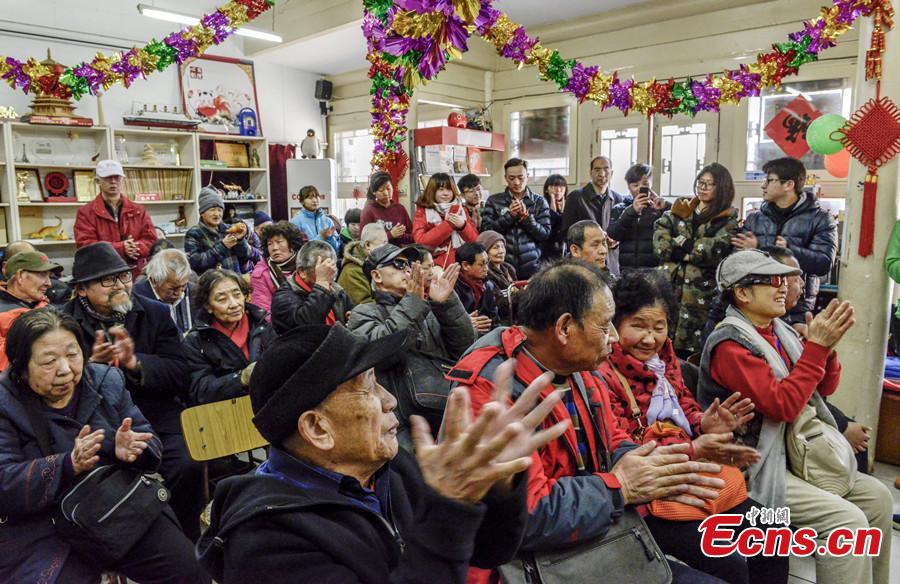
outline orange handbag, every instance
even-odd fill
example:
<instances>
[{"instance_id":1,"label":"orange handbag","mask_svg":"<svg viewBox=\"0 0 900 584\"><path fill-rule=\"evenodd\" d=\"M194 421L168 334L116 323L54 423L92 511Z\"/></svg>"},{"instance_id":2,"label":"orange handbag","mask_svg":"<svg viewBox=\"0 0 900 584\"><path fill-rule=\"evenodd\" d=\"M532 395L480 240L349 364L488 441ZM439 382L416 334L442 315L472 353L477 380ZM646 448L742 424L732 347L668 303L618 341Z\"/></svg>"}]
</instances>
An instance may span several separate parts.
<instances>
[{"instance_id":1,"label":"orange handbag","mask_svg":"<svg viewBox=\"0 0 900 584\"><path fill-rule=\"evenodd\" d=\"M672 521L701 521L711 515L723 513L746 501L748 497L745 479L741 470L731 465L721 465L721 471L717 473L699 473L704 476L719 478L725 482L725 487L719 491L719 497L713 500L707 500L703 508L697 507L676 501L656 500L649 503L648 510L653 516ZM642 444L655 439L659 444L690 443L692 439L682 428L672 422L658 421L648 427L644 426L641 413L629 383L622 373L613 368L629 399L632 417L637 420L640 429L638 439Z\"/></svg>"}]
</instances>

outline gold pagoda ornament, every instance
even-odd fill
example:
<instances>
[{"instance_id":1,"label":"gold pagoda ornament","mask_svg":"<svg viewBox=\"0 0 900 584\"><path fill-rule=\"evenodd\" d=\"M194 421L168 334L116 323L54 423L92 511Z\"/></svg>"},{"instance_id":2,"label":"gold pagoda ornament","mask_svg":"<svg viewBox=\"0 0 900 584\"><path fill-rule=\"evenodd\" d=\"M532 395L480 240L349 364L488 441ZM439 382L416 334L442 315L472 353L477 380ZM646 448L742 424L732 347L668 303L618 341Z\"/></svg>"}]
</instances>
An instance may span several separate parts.
<instances>
[{"instance_id":1,"label":"gold pagoda ornament","mask_svg":"<svg viewBox=\"0 0 900 584\"><path fill-rule=\"evenodd\" d=\"M40 66L48 73L40 77L36 96L31 105L31 111L22 117L22 121L34 124L64 125L71 126L93 126L93 119L75 115L75 107L72 103L67 91L62 91L63 86L59 84L59 76L65 71L65 67L53 60L49 48L46 59L40 62Z\"/></svg>"}]
</instances>

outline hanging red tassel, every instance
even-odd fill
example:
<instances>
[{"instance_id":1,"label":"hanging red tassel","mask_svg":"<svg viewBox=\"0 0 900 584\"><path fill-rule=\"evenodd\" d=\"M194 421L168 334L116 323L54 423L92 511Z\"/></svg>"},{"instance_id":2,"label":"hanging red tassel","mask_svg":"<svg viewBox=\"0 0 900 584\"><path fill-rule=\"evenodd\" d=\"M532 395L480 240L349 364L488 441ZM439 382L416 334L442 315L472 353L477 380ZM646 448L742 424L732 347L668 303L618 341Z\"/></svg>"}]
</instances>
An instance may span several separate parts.
<instances>
[{"instance_id":1,"label":"hanging red tassel","mask_svg":"<svg viewBox=\"0 0 900 584\"><path fill-rule=\"evenodd\" d=\"M858 248L858 252L861 257L865 257L872 255L874 247L874 238L877 186L878 184L877 167L869 167L865 180L863 192L863 202L861 218L860 236Z\"/></svg>"}]
</instances>

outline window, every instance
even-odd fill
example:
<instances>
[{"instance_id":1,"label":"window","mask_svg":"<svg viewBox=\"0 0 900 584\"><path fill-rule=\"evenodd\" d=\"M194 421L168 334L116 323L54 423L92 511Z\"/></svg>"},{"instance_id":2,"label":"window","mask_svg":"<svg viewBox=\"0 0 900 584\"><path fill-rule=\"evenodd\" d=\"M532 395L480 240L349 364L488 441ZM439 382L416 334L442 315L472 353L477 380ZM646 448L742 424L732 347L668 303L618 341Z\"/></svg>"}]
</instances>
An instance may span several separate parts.
<instances>
[{"instance_id":1,"label":"window","mask_svg":"<svg viewBox=\"0 0 900 584\"><path fill-rule=\"evenodd\" d=\"M447 118L442 118L440 119L424 121L420 121L416 124L418 129L440 127L447 125Z\"/></svg>"},{"instance_id":2,"label":"window","mask_svg":"<svg viewBox=\"0 0 900 584\"><path fill-rule=\"evenodd\" d=\"M674 124L662 125L661 130L660 157L661 161L660 178L660 195L664 197L689 197L693 195L693 186L696 175L704 167L706 156L707 132L707 123L694 123L685 125Z\"/></svg>"},{"instance_id":3,"label":"window","mask_svg":"<svg viewBox=\"0 0 900 584\"><path fill-rule=\"evenodd\" d=\"M611 188L618 193L628 194L628 189L624 178L628 169L637 162L639 127L627 127L629 128L600 130L599 134L600 150L600 155L605 156L612 160L613 174Z\"/></svg>"},{"instance_id":4,"label":"window","mask_svg":"<svg viewBox=\"0 0 900 584\"><path fill-rule=\"evenodd\" d=\"M341 183L368 182L371 171L370 161L373 150L373 137L369 129L363 129L340 132L335 132L334 136L337 173L337 181Z\"/></svg>"},{"instance_id":5,"label":"window","mask_svg":"<svg viewBox=\"0 0 900 584\"><path fill-rule=\"evenodd\" d=\"M822 113L833 113L848 117L851 111L851 92L849 79L844 78L790 83L785 83L779 88L766 88L760 97L750 97L749 105L746 172L760 172L766 161L785 156L784 152L765 133L765 126L773 118L789 103L799 96L804 96ZM824 169L824 157L810 151L799 160L809 169Z\"/></svg>"},{"instance_id":6,"label":"window","mask_svg":"<svg viewBox=\"0 0 900 584\"><path fill-rule=\"evenodd\" d=\"M561 106L518 111L510 113L509 126L510 156L525 159L528 163L529 176L533 178L544 177L554 174L569 175L570 106Z\"/></svg>"}]
</instances>

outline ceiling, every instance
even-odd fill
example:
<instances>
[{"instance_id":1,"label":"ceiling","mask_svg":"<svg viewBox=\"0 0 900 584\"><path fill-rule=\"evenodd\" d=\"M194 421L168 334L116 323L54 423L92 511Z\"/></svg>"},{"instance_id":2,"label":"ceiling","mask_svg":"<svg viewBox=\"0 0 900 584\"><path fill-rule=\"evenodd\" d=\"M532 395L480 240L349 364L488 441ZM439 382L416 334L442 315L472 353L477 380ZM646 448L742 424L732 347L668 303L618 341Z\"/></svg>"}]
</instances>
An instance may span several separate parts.
<instances>
[{"instance_id":1,"label":"ceiling","mask_svg":"<svg viewBox=\"0 0 900 584\"><path fill-rule=\"evenodd\" d=\"M197 16L223 4L223 0L2 0L5 9L0 14L0 31L29 34L38 34L116 47L126 47L147 42L151 38L160 38L177 29L180 25L150 19L139 15L136 6L140 2ZM344 24L323 32L277 46L264 45L264 50L250 56L257 60L274 63L318 74L337 74L366 67L366 43L360 31L360 12L342 15ZM529 26L574 19L642 3L649 0L562 0L554 3L552 17L548 19L547 0L497 0L495 6L509 15L513 20ZM279 0L276 18L281 19L285 14L302 6L302 0ZM272 26L271 15L263 15L253 26L269 30Z\"/></svg>"}]
</instances>

